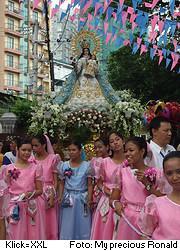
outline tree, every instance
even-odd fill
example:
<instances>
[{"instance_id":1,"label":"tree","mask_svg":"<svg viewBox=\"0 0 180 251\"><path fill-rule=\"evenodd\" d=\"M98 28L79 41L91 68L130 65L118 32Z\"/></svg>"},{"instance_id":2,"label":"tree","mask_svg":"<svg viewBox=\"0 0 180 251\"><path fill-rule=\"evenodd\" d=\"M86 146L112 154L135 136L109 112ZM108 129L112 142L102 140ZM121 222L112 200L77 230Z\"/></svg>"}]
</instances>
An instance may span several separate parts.
<instances>
[{"instance_id":1,"label":"tree","mask_svg":"<svg viewBox=\"0 0 180 251\"><path fill-rule=\"evenodd\" d=\"M11 109L10 110L17 115L18 120L17 123L18 128L19 128L24 131L28 131L27 130L30 124L30 120L32 116L32 107L35 103L36 105L36 101L30 101L26 99L24 99L20 98L22 99L18 99L11 105Z\"/></svg>"},{"instance_id":2,"label":"tree","mask_svg":"<svg viewBox=\"0 0 180 251\"><path fill-rule=\"evenodd\" d=\"M129 47L123 47L117 51L112 53L109 59L108 66L108 74L109 80L115 90L129 89L135 93L136 97L141 99L144 103L152 99L161 99L165 101L180 101L179 92L180 94L179 75L175 72L173 72L165 68L165 63L163 62L158 66L158 58L156 58L152 61L147 53L140 56L138 53L134 55Z\"/></svg>"}]
</instances>

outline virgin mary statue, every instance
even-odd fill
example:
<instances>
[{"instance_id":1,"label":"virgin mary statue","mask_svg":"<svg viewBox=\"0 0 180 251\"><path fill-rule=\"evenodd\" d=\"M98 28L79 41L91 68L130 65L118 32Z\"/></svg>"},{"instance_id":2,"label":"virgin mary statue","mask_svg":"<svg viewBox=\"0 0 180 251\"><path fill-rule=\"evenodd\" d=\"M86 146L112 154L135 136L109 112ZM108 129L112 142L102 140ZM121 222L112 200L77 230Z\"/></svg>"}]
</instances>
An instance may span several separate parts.
<instances>
[{"instance_id":1,"label":"virgin mary statue","mask_svg":"<svg viewBox=\"0 0 180 251\"><path fill-rule=\"evenodd\" d=\"M74 46L73 44L72 49L77 47L79 43L81 50L80 56L74 66L74 69L66 81L64 85L60 94L54 99L55 103L62 104L66 104L72 109L91 107L97 108L104 107L108 107L110 103L113 104L119 101L119 97L115 93L112 87L107 81L96 58L96 54L100 46L100 42L95 37L94 33L89 31L82 31L79 36L79 40L75 38ZM91 38L92 42L94 45L92 52L91 51L91 41L87 40L86 36Z\"/></svg>"}]
</instances>

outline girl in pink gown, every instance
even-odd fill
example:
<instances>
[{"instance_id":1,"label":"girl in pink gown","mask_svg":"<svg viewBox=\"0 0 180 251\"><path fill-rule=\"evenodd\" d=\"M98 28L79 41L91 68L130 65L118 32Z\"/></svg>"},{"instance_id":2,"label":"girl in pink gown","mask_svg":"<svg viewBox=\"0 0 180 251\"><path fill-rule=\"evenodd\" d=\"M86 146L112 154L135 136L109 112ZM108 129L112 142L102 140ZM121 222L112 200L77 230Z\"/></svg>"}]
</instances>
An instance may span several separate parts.
<instances>
[{"instance_id":1,"label":"girl in pink gown","mask_svg":"<svg viewBox=\"0 0 180 251\"><path fill-rule=\"evenodd\" d=\"M114 224L113 213L113 209L109 205L109 199L111 194L111 190L115 187L116 183L116 176L123 163L124 159L124 155L123 140L122 136L115 132L111 132L108 138L110 149L113 152L112 157L108 157L103 159L100 168L99 167L100 172L96 174L98 181L98 186L101 190L103 194L102 195L95 211L92 226L91 239L96 240L111 240L113 236Z\"/></svg>"},{"instance_id":2,"label":"girl in pink gown","mask_svg":"<svg viewBox=\"0 0 180 251\"><path fill-rule=\"evenodd\" d=\"M116 199L112 204L115 209L115 211L118 215L122 216L119 222L115 239L126 240L135 240L140 239L141 235L140 231L137 225L137 221L140 213L144 205L147 195L154 194L159 196L162 195L160 191L157 190L155 185L152 185L148 179L146 178L144 173L148 168L144 163L144 159L147 154L147 144L145 140L141 137L133 137L126 142L125 149L125 155L129 164L129 166L122 168L119 173L119 188L114 189L112 196L112 199ZM120 201L117 200L120 199Z\"/></svg>"},{"instance_id":3,"label":"girl in pink gown","mask_svg":"<svg viewBox=\"0 0 180 251\"><path fill-rule=\"evenodd\" d=\"M108 143L107 139L101 138L99 138L94 141L94 148L96 156L91 160L90 165L94 171L94 178L95 176L93 187L94 185L93 194L93 208L95 209L97 205L102 194L102 193L99 189L97 185L97 180L99 176L100 169L102 160L107 157L109 156L108 149L109 151Z\"/></svg>"},{"instance_id":4,"label":"girl in pink gown","mask_svg":"<svg viewBox=\"0 0 180 251\"><path fill-rule=\"evenodd\" d=\"M4 240L6 239L6 235L5 218L5 206L7 199L7 185L3 179L4 168L0 170L0 240Z\"/></svg>"},{"instance_id":5,"label":"girl in pink gown","mask_svg":"<svg viewBox=\"0 0 180 251\"><path fill-rule=\"evenodd\" d=\"M165 176L172 187L172 192L168 195L161 197L156 198L153 200L149 198L146 202L143 211L142 211L139 219L138 224L141 230L145 235L154 240L180 240L180 151L174 151L165 156L163 163L163 167Z\"/></svg>"},{"instance_id":6,"label":"girl in pink gown","mask_svg":"<svg viewBox=\"0 0 180 251\"><path fill-rule=\"evenodd\" d=\"M35 239L37 240L45 238L45 235L43 221L41 217L42 208L38 198L42 193L43 189L42 180L42 170L40 166L34 163L30 163L28 160L31 155L32 149L31 142L25 139L17 141L17 156L15 164L10 164L6 166L4 173L4 179L8 185L8 192L10 197L8 203L5 214L7 221L7 226L8 238L12 240L31 240Z\"/></svg>"},{"instance_id":7,"label":"girl in pink gown","mask_svg":"<svg viewBox=\"0 0 180 251\"><path fill-rule=\"evenodd\" d=\"M44 183L43 188L43 196L40 197L43 198L43 202L45 210L45 215L46 235L46 239L51 240L57 240L58 238L58 209L56 192L57 188L57 166L60 161L59 155L54 154L51 144L48 137L43 135L41 136L37 136L32 138L32 143L33 149L35 156L35 162L41 165L43 170L43 179Z\"/></svg>"}]
</instances>

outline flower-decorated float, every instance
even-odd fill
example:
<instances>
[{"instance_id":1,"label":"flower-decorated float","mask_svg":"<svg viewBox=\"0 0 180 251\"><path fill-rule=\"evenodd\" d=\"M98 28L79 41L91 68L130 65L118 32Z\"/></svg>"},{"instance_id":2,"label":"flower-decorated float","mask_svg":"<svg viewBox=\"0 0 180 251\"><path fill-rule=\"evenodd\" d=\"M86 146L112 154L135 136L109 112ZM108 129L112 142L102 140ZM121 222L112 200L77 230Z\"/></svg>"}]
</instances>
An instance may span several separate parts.
<instances>
[{"instance_id":1,"label":"flower-decorated float","mask_svg":"<svg viewBox=\"0 0 180 251\"><path fill-rule=\"evenodd\" d=\"M30 129L29 128L30 133L42 133L50 135L48 136L59 138L61 142L65 139L71 137L77 138L85 145L86 153L90 152L93 153L92 141L96 138L103 134L105 134L112 129L120 130L125 136L129 136L131 134L139 134L142 126L143 109L140 103L137 99L134 99L129 91L125 91L115 92L111 85L107 81L105 72L102 71L101 65L98 61L97 56L100 49L100 40L93 32L87 31L82 31L73 38L72 47L74 54L74 69L64 84L61 91L53 98L47 97L40 104L33 108L33 114Z\"/></svg>"}]
</instances>

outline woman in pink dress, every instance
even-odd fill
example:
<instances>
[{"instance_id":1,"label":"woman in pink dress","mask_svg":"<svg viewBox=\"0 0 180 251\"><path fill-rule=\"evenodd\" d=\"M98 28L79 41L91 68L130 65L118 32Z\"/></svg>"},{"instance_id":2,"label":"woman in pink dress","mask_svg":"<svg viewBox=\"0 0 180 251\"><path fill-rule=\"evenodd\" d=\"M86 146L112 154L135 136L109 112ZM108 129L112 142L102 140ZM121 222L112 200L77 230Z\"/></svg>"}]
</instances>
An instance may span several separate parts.
<instances>
[{"instance_id":1,"label":"woman in pink dress","mask_svg":"<svg viewBox=\"0 0 180 251\"><path fill-rule=\"evenodd\" d=\"M3 196L2 191L0 191L1 195L0 193L0 240L5 240L6 238L6 233L5 222L3 212L3 208L2 210L3 206Z\"/></svg>"},{"instance_id":2,"label":"woman in pink dress","mask_svg":"<svg viewBox=\"0 0 180 251\"><path fill-rule=\"evenodd\" d=\"M113 236L114 224L113 213L113 209L109 205L109 199L111 194L111 190L115 187L116 183L116 176L119 170L122 166L125 158L124 155L123 139L121 135L116 132L111 132L108 138L110 149L113 153L111 157L104 158L101 165L98 179L98 186L103 193L95 211L92 226L91 239L96 240L111 240Z\"/></svg>"},{"instance_id":3,"label":"woman in pink dress","mask_svg":"<svg viewBox=\"0 0 180 251\"><path fill-rule=\"evenodd\" d=\"M43 190L43 196L45 211L45 215L46 235L46 239L51 240L57 240L58 238L58 209L56 192L57 190L57 166L60 161L59 155L54 154L53 151L51 144L48 137L43 135L41 136L36 136L32 138L32 144L36 163L38 163L42 166L43 172L43 179L44 183Z\"/></svg>"},{"instance_id":4,"label":"woman in pink dress","mask_svg":"<svg viewBox=\"0 0 180 251\"><path fill-rule=\"evenodd\" d=\"M7 185L3 179L3 174L5 169L4 168L0 170L0 240L4 240L6 239L6 235L5 218L5 205L7 194Z\"/></svg>"},{"instance_id":5,"label":"woman in pink dress","mask_svg":"<svg viewBox=\"0 0 180 251\"><path fill-rule=\"evenodd\" d=\"M126 240L136 240L141 238L141 234L137 225L137 221L140 213L144 205L147 195L154 194L158 196L162 195L160 191L156 189L155 180L151 183L149 179L145 176L146 170L154 171L156 176L156 168L150 169L144 163L144 159L147 154L147 144L145 140L141 137L133 137L126 142L125 149L125 155L129 164L129 166L122 168L119 173L119 188L113 189L112 199L115 199L112 204L115 209L115 212L122 217L120 218L115 239Z\"/></svg>"},{"instance_id":6,"label":"woman in pink dress","mask_svg":"<svg viewBox=\"0 0 180 251\"><path fill-rule=\"evenodd\" d=\"M42 209L38 199L41 194L43 190L42 179L42 168L38 165L34 163L27 161L31 155L32 149L31 142L25 139L17 141L17 156L15 164L10 164L6 166L4 173L4 179L8 185L8 191L10 198L7 206L5 215L7 220L7 229L8 239L15 240L31 240L35 239L37 240L45 238L44 227L43 222L41 217L41 213Z\"/></svg>"},{"instance_id":7,"label":"woman in pink dress","mask_svg":"<svg viewBox=\"0 0 180 251\"><path fill-rule=\"evenodd\" d=\"M153 200L148 199L145 204L143 211L141 213L138 223L140 230L148 237L154 240L180 240L180 151L174 151L165 156L163 163L163 167L165 176L167 180L172 187L172 191L169 195L161 197L156 198Z\"/></svg>"},{"instance_id":8,"label":"woman in pink dress","mask_svg":"<svg viewBox=\"0 0 180 251\"><path fill-rule=\"evenodd\" d=\"M108 140L104 138L99 138L94 141L94 148L96 156L91 160L90 165L93 168L94 172L94 178L95 176L93 187L94 185L93 194L93 208L95 209L97 205L102 194L102 193L99 189L97 185L97 179L99 178L99 174L101 165L101 163L104 157L105 158L109 156L108 150L109 152Z\"/></svg>"},{"instance_id":9,"label":"woman in pink dress","mask_svg":"<svg viewBox=\"0 0 180 251\"><path fill-rule=\"evenodd\" d=\"M94 149L96 156L97 157L94 157L91 161L91 166L93 167L95 174L97 174L99 177L98 172L99 174L99 167L98 163L100 163L102 159L108 157L109 155L108 150L109 152L108 140L104 138L99 138L94 141ZM97 165L96 166L96 162L98 162L97 164Z\"/></svg>"}]
</instances>

